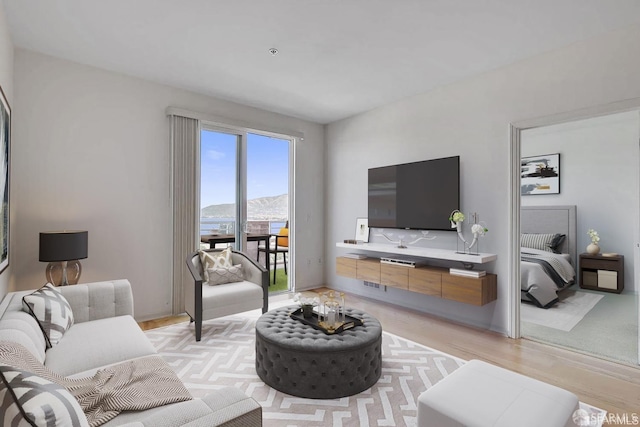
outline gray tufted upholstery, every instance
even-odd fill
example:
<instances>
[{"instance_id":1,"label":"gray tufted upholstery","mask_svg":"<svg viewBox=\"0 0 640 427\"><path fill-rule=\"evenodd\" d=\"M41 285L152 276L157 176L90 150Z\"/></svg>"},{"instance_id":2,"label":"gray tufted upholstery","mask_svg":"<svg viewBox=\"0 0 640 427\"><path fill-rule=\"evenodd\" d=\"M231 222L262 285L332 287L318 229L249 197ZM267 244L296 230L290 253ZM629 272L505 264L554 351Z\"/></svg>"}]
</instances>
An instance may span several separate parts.
<instances>
[{"instance_id":1,"label":"gray tufted upholstery","mask_svg":"<svg viewBox=\"0 0 640 427\"><path fill-rule=\"evenodd\" d=\"M278 390L299 397L329 399L354 395L369 388L377 382L381 374L381 349L382 329L378 320L359 310L347 309L349 315L363 319L364 325L355 327L340 334L327 335L288 316L297 306L288 306L270 311L262 315L256 323L256 370L258 375L265 383Z\"/></svg>"}]
</instances>

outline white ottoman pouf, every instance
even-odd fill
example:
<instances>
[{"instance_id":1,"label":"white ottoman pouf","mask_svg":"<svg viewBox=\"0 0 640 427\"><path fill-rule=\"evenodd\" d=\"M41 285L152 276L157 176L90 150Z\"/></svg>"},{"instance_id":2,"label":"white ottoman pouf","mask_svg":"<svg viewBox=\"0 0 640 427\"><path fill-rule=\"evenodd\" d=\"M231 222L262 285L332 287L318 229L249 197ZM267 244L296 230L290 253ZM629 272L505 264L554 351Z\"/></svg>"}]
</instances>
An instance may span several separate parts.
<instances>
[{"instance_id":1,"label":"white ottoman pouf","mask_svg":"<svg viewBox=\"0 0 640 427\"><path fill-rule=\"evenodd\" d=\"M572 416L579 404L577 396L566 390L478 360L472 360L461 367L421 394L418 399L418 427L459 427L463 426L474 427L541 427L574 427Z\"/></svg>"}]
</instances>

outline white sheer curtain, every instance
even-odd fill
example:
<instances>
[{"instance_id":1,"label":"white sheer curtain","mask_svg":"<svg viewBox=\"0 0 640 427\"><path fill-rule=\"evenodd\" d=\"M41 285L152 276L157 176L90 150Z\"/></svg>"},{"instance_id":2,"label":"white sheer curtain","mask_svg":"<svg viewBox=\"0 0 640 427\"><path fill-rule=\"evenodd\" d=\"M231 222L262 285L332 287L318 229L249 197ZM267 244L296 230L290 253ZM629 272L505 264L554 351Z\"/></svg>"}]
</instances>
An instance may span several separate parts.
<instances>
[{"instance_id":1,"label":"white sheer curtain","mask_svg":"<svg viewBox=\"0 0 640 427\"><path fill-rule=\"evenodd\" d=\"M198 235L199 214L197 212L199 205L197 198L199 194L198 187L199 160L200 128L199 120L170 114L171 131L171 138L173 169L172 178L173 234L173 298L172 311L174 315L184 313L184 303L183 290L184 286L189 286L192 282L191 276L187 269L186 260L187 255L199 247Z\"/></svg>"}]
</instances>

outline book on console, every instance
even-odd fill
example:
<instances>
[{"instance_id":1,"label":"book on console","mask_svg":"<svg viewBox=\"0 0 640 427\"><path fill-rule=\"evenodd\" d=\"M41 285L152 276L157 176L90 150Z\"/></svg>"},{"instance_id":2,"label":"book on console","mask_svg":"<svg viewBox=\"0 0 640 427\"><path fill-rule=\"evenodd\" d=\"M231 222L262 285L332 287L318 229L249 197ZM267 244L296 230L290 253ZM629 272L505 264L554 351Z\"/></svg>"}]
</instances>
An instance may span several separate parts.
<instances>
[{"instance_id":1,"label":"book on console","mask_svg":"<svg viewBox=\"0 0 640 427\"><path fill-rule=\"evenodd\" d=\"M361 254L355 253L348 253L343 255L343 257L347 258L358 259L365 259L368 257L366 256Z\"/></svg>"},{"instance_id":2,"label":"book on console","mask_svg":"<svg viewBox=\"0 0 640 427\"><path fill-rule=\"evenodd\" d=\"M486 275L486 271L478 270L470 270L460 269L450 268L450 269L449 273L453 275L463 276L468 277L473 277L477 278L482 277Z\"/></svg>"}]
</instances>

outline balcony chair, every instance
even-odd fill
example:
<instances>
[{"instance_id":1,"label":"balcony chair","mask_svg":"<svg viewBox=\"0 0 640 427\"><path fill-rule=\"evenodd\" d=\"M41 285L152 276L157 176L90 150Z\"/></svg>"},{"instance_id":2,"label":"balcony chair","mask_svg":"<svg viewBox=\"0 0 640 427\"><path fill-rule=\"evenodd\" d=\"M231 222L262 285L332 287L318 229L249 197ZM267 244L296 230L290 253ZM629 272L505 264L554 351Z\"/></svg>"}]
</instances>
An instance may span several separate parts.
<instances>
[{"instance_id":1,"label":"balcony chair","mask_svg":"<svg viewBox=\"0 0 640 427\"><path fill-rule=\"evenodd\" d=\"M276 284L277 256L281 252L283 255L284 267L285 275L288 275L287 268L287 254L289 251L289 241L288 234L289 236L288 220L285 227L281 228L277 235L272 235L274 242L274 247L271 247L271 238L269 241L269 252L264 256L269 256L270 253L274 255L273 267L274 271L273 280L273 284ZM260 253L263 252L267 252L267 248L263 244L258 246L257 260L259 261Z\"/></svg>"},{"instance_id":2,"label":"balcony chair","mask_svg":"<svg viewBox=\"0 0 640 427\"><path fill-rule=\"evenodd\" d=\"M268 271L243 253L229 248L231 252L231 261L233 265L242 265L243 281L214 285L210 285L203 279L204 275L200 254L201 250L189 254L186 259L188 269L193 279L193 283L187 284L183 290L185 305L185 310L195 324L196 341L201 341L202 321L260 308L262 308L262 313L268 312L268 298L269 276ZM202 252L215 254L223 251L225 249L207 249Z\"/></svg>"}]
</instances>

